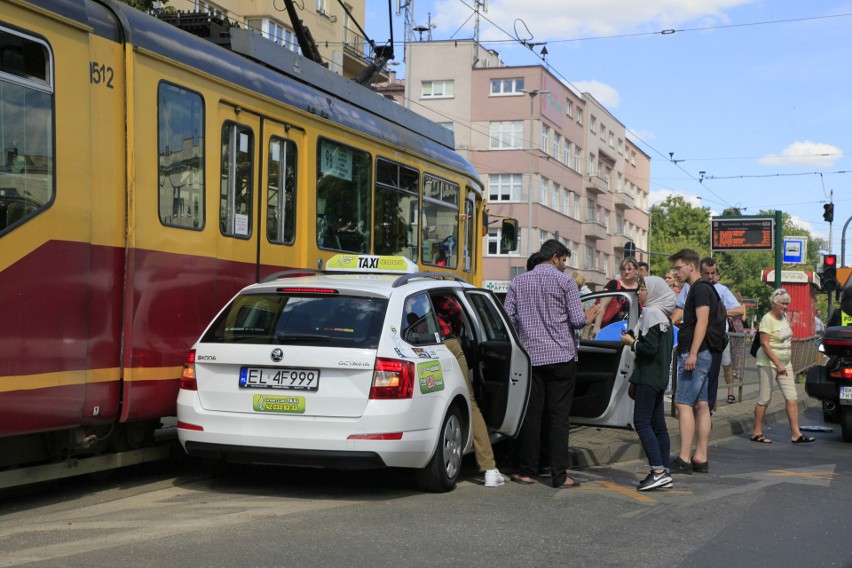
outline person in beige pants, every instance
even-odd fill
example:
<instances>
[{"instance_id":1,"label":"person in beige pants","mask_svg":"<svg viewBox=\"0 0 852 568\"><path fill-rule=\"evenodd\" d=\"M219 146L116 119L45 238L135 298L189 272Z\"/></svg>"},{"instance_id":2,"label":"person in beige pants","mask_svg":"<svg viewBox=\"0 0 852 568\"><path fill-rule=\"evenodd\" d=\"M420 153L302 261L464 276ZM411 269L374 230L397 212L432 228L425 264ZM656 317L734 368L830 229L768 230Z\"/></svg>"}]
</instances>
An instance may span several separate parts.
<instances>
[{"instance_id":1,"label":"person in beige pants","mask_svg":"<svg viewBox=\"0 0 852 568\"><path fill-rule=\"evenodd\" d=\"M486 424L476 401L472 386L469 367L457 336L461 325L461 308L454 298L443 296L432 298L438 317L438 321L443 343L456 358L467 386L471 408L472 430L475 457L480 471L485 473L485 487L496 487L504 484L504 478L497 468Z\"/></svg>"}]
</instances>

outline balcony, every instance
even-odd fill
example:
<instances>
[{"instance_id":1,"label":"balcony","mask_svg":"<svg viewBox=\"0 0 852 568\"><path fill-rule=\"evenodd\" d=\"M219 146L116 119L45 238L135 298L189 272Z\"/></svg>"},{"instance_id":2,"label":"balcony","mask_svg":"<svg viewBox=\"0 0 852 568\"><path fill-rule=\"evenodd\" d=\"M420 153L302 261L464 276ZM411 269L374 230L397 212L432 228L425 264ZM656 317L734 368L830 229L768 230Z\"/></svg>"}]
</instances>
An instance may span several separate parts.
<instances>
[{"instance_id":1,"label":"balcony","mask_svg":"<svg viewBox=\"0 0 852 568\"><path fill-rule=\"evenodd\" d=\"M373 62L371 47L364 37L360 35L350 28L344 28L343 55L343 76L350 78L356 77L369 65ZM373 80L376 83L388 82L389 78L387 71L383 70L378 77Z\"/></svg>"},{"instance_id":2,"label":"balcony","mask_svg":"<svg viewBox=\"0 0 852 568\"><path fill-rule=\"evenodd\" d=\"M592 238L597 240L606 239L608 236L606 226L594 219L586 219L582 225L582 232L584 237Z\"/></svg>"},{"instance_id":3,"label":"balcony","mask_svg":"<svg viewBox=\"0 0 852 568\"><path fill-rule=\"evenodd\" d=\"M588 175L584 178L586 179L585 186L587 190L592 193L599 194L606 193L609 188L609 180L599 175Z\"/></svg>"},{"instance_id":4,"label":"balcony","mask_svg":"<svg viewBox=\"0 0 852 568\"><path fill-rule=\"evenodd\" d=\"M636 205L634 197L623 190L616 190L613 195L613 200L615 207L623 209L633 208L637 206Z\"/></svg>"}]
</instances>

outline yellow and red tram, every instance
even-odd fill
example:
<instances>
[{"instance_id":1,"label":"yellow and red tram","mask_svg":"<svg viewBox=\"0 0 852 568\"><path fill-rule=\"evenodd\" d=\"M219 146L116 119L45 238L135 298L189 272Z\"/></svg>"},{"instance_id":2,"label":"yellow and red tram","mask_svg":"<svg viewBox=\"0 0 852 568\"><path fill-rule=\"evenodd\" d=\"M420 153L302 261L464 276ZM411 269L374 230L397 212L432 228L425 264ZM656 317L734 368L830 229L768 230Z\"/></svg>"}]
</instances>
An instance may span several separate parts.
<instances>
[{"instance_id":1,"label":"yellow and red tram","mask_svg":"<svg viewBox=\"0 0 852 568\"><path fill-rule=\"evenodd\" d=\"M231 49L222 48L112 0L0 0L0 419L0 468L59 459L84 451L135 448L145 444L162 417L174 415L178 380L186 351L218 308L241 287L287 267L318 267L340 252L404 255L423 266L480 283L484 208L482 187L473 167L454 152L451 132L246 30L232 29Z\"/></svg>"}]
</instances>

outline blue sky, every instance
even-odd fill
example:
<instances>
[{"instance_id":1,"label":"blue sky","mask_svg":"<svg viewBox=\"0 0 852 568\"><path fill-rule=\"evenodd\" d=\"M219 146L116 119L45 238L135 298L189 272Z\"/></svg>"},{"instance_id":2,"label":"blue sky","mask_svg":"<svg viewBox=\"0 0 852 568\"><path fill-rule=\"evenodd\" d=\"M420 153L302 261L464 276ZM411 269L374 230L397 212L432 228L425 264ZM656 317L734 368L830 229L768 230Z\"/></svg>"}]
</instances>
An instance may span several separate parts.
<instances>
[{"instance_id":1,"label":"blue sky","mask_svg":"<svg viewBox=\"0 0 852 568\"><path fill-rule=\"evenodd\" d=\"M578 90L591 92L634 134L632 138L652 159L650 187L652 204L670 193L679 194L718 213L734 205L748 215L775 208L789 213L815 236L829 239L829 224L823 220L823 207L833 191L834 215L832 251L839 254L842 226L852 215L852 48L852 0L526 0L489 0L480 17L480 41L499 52L506 65L541 64L538 45L533 52L512 38L546 44L550 69ZM415 25L434 24L433 39L473 38L475 0L412 0ZM387 2L368 0L366 33L379 44L388 40ZM402 58L403 16L393 13L397 57ZM852 264L852 228L847 233L846 265Z\"/></svg>"}]
</instances>

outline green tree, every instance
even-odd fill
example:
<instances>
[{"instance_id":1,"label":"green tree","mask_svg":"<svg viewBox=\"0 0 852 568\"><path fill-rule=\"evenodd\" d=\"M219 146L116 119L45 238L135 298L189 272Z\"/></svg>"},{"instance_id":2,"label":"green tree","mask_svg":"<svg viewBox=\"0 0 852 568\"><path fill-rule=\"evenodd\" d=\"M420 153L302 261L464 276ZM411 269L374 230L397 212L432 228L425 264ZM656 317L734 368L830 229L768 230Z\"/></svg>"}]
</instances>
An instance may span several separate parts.
<instances>
[{"instance_id":1,"label":"green tree","mask_svg":"<svg viewBox=\"0 0 852 568\"><path fill-rule=\"evenodd\" d=\"M670 195L662 202L650 207L650 250L655 253L650 260L651 270L653 274L663 274L671 267L666 256L685 248L695 249L701 256L709 255L710 231L710 209L705 207L694 207L681 196Z\"/></svg>"}]
</instances>

